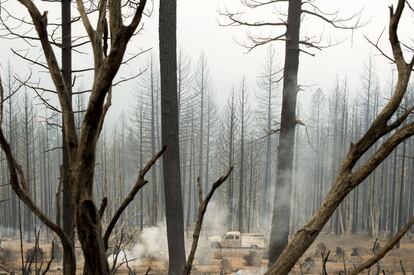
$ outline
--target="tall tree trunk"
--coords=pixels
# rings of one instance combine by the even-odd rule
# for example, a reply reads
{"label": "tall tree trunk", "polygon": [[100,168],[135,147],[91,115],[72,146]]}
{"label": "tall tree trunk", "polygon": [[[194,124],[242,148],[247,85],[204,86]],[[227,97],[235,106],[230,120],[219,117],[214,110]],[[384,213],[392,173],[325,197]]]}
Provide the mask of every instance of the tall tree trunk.
{"label": "tall tree trunk", "polygon": [[[151,88],[150,86],[151,96],[151,155],[154,155],[156,150],[156,138],[155,129],[156,125],[155,118],[155,103],[156,105],[155,96],[155,89],[154,76],[153,61],[151,56],[150,75],[150,82]],[[151,177],[152,183],[152,211],[151,222],[152,226],[156,226],[158,218],[157,217],[158,209],[157,203],[158,205],[157,196],[158,193],[157,188],[157,170],[155,166],[152,170],[152,179]]]}
{"label": "tall tree trunk", "polygon": [[185,262],[184,235],[184,228],[182,198],[180,174],[179,137],[178,112],[177,87],[177,72],[176,33],[176,0],[161,0],[159,14],[159,36],[160,58],[161,84],[161,112],[162,144],[168,146],[163,156],[164,189],[166,214],[167,232],[169,259],[169,275],[177,275],[183,273]]}
{"label": "tall tree trunk", "polygon": [[[403,204],[405,200],[404,198],[405,186],[405,175],[406,163],[405,165],[406,159],[406,141],[404,141],[402,145],[403,146],[402,150],[402,154],[400,168],[401,169],[400,176],[400,181],[399,198],[398,202],[397,221],[397,226],[396,231],[398,232],[404,226],[403,222],[404,216],[404,209]],[[400,249],[400,242],[398,242],[396,247]]]}
{"label": "tall tree trunk", "polygon": [[296,118],[296,104],[298,87],[297,83],[297,79],[299,63],[299,40],[300,28],[301,10],[302,0],[290,0],[289,3],[287,24],[285,54],[284,77],[281,119],[278,153],[277,182],[274,200],[274,204],[271,233],[269,248],[269,265],[273,264],[287,244],[288,242],[290,218],[290,205],[292,181],[292,172],[294,145]]}
{"label": "tall tree trunk", "polygon": [[244,139],[245,130],[246,114],[246,92],[247,92],[245,84],[245,79],[243,78],[241,86],[240,112],[240,120],[241,126],[240,131],[241,129],[240,136],[240,166],[239,173],[240,171],[239,180],[239,189],[238,212],[238,231],[244,232],[244,224],[243,220],[244,216],[243,205],[245,205],[244,200],[244,174],[245,170],[244,165],[244,158],[245,160],[244,153],[245,148]]}
{"label": "tall tree trunk", "polygon": [[[74,234],[74,211],[72,194],[74,189],[70,186],[69,171],[69,154],[65,139],[64,127],[62,129],[62,147],[63,175],[62,198],[62,210],[63,230],[73,242]],[[71,0],[62,0],[61,4],[62,20],[62,75],[65,81],[67,91],[70,93],[69,97],[71,101],[72,83],[72,52],[71,43],[72,45],[71,36]],[[77,266],[73,266],[71,262],[72,255],[64,255],[63,260],[63,274],[73,274]]]}
{"label": "tall tree trunk", "polygon": [[191,113],[191,130],[190,151],[189,172],[188,193],[187,205],[186,222],[186,227],[188,228],[191,222],[191,217],[192,199],[192,185],[194,181],[193,173],[194,161],[195,157],[194,148],[194,119],[194,112],[192,108]]}
{"label": "tall tree trunk", "polygon": [[[229,144],[228,167],[232,167],[233,166],[234,158],[234,142],[235,120],[235,113],[234,90],[233,90],[231,95],[231,99],[229,107],[230,116],[229,127]],[[227,228],[229,231],[233,229],[233,192],[234,188],[233,173],[230,175],[227,193],[227,206],[228,210],[227,217],[227,221],[228,223]]]}
{"label": "tall tree trunk", "polygon": [[211,114],[212,104],[211,99],[210,97],[208,102],[207,109],[207,123],[206,146],[206,162],[204,186],[204,190],[209,190],[209,172],[210,166],[209,168],[210,156],[210,145],[211,125]]}
{"label": "tall tree trunk", "polygon": [[[143,107],[141,102],[140,115],[140,124],[139,129],[140,135],[139,142],[140,158],[139,156],[140,164],[140,169],[144,168],[143,167]],[[143,199],[144,193],[142,190],[139,195],[140,214],[139,217],[139,227],[141,232],[143,231],[144,223],[144,212]]]}

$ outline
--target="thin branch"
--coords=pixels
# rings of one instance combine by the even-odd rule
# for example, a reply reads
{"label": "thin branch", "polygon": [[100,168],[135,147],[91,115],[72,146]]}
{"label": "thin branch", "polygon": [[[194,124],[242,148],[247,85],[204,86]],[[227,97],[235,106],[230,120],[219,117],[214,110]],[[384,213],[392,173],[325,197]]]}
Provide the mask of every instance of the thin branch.
{"label": "thin branch", "polygon": [[110,221],[103,237],[105,249],[108,249],[108,244],[109,238],[118,220],[123,212],[127,207],[133,200],[139,191],[147,182],[145,179],[145,175],[162,155],[166,149],[166,146],[164,146],[161,151],[160,151],[155,155],[152,158],[142,169],[139,173],[138,178],[134,186],[128,195],[124,200],[115,213]]}
{"label": "thin branch", "polygon": [[348,274],[351,275],[356,275],[363,271],[364,270],[369,268],[375,264],[380,260],[391,250],[395,247],[395,246],[408,231],[414,224],[414,217],[412,217],[408,223],[391,239],[387,242],[385,246],[372,257],[357,267]]}
{"label": "thin branch", "polygon": [[330,251],[329,249],[326,255],[322,254],[321,257],[322,255],[322,274],[324,275],[328,275],[328,273],[326,269],[326,264],[329,258]]}
{"label": "thin branch", "polygon": [[108,204],[108,201],[107,197],[104,197],[102,200],[101,205],[99,211],[99,215],[102,220],[102,218],[103,216],[106,208]]}
{"label": "thin branch", "polygon": [[220,15],[225,16],[230,20],[230,22],[226,24],[223,23],[219,23],[220,25],[225,27],[228,26],[245,26],[254,27],[273,26],[287,26],[287,23],[283,21],[281,22],[266,22],[262,21],[254,22],[243,21],[238,18],[243,14],[241,13],[231,13],[227,11],[224,13],[220,13]]}
{"label": "thin branch", "polygon": [[42,273],[42,275],[46,275],[49,271],[52,263],[54,259],[54,254],[55,244],[53,239],[51,247],[51,253],[50,260],[49,260],[47,265],[45,269]]}
{"label": "thin branch", "polygon": [[409,2],[410,1],[406,0],[406,3],[410,10],[414,12],[414,8],[413,7]]}
{"label": "thin branch", "polygon": [[191,248],[184,270],[183,275],[188,275],[191,273],[192,265],[194,260],[195,254],[197,248],[203,221],[208,205],[217,188],[219,188],[227,179],[233,170],[233,167],[231,167],[226,174],[218,179],[212,186],[210,190],[205,199],[203,199],[202,189],[200,179],[198,177],[199,202],[198,213],[196,225],[193,234],[193,240]]}
{"label": "thin branch", "polygon": [[288,0],[272,0],[264,2],[263,2],[259,0],[243,0],[243,2],[242,3],[248,7],[253,9],[255,8],[262,7],[267,5],[271,5],[277,3],[284,2],[288,2]]}
{"label": "thin branch", "polygon": [[[311,11],[304,9],[302,9],[302,13],[317,17],[318,18],[333,26],[334,28],[348,30],[352,30],[357,28],[360,27],[359,20],[359,18],[361,14],[361,12],[355,14],[348,18],[337,18],[339,17],[329,18],[324,15],[329,15],[326,13],[324,13],[319,10],[319,12],[317,11]],[[349,22],[357,17],[357,21],[355,24],[348,26],[343,23]],[[336,13],[333,14],[336,15]]]}
{"label": "thin branch", "polygon": [[375,43],[368,38],[368,37],[364,35],[365,39],[373,46],[377,49],[378,52],[393,63],[395,63],[395,59],[389,55],[384,52],[379,46],[379,41],[383,34],[385,30],[385,28],[384,28],[381,33],[378,37],[376,42]]}
{"label": "thin branch", "polygon": [[407,274],[403,265],[402,260],[399,261],[401,269],[401,270],[403,274],[403,275],[407,275]]}

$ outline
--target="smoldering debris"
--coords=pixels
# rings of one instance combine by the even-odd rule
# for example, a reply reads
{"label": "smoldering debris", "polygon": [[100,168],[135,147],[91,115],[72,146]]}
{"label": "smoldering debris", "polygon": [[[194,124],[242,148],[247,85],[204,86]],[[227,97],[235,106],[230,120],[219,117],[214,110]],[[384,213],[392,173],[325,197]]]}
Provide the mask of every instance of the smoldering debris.
{"label": "smoldering debris", "polygon": [[336,257],[345,257],[345,250],[341,247],[336,247],[336,254],[335,252]]}
{"label": "smoldering debris", "polygon": [[256,251],[249,251],[249,253],[245,255],[244,255],[243,259],[244,258],[246,266],[253,266],[257,267],[261,265],[262,259],[261,255]]}
{"label": "smoldering debris", "polygon": [[237,269],[232,273],[230,274],[239,275],[262,275],[266,272],[266,268],[261,268],[253,271],[241,269]]}

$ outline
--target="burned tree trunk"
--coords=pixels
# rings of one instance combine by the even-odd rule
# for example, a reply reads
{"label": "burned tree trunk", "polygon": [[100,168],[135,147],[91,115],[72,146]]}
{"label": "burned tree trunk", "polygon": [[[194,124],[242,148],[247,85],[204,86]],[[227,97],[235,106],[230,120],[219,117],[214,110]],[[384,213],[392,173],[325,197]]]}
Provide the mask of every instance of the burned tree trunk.
{"label": "burned tree trunk", "polygon": [[[395,62],[398,72],[398,78],[394,93],[388,102],[374,120],[364,135],[354,144],[352,144],[347,154],[342,163],[337,176],[331,189],[327,195],[321,206],[316,212],[311,219],[303,228],[296,232],[286,248],[282,252],[274,265],[270,268],[266,274],[287,274],[304,253],[314,241],[339,205],[348,194],[357,187],[380,165],[382,161],[390,155],[396,147],[410,137],[414,135],[414,122],[410,121],[403,125],[413,110],[414,107],[409,108],[402,114],[394,120],[391,119],[397,111],[406,93],[408,85],[414,65],[414,56],[407,62],[404,57],[402,47],[397,34],[398,27],[406,2],[405,0],[399,0],[397,8],[390,7],[389,38],[393,54],[393,57],[386,56]],[[366,161],[355,167],[357,163],[367,151],[371,149],[377,141],[386,136],[387,134],[391,134]],[[371,43],[376,47],[379,48],[377,44]]]}
{"label": "burned tree trunk", "polygon": [[169,274],[174,275],[181,274],[184,269],[185,258],[184,241],[184,227],[180,171],[179,137],[178,116],[177,81],[176,25],[176,0],[161,0],[159,14],[159,33],[160,55],[161,87],[161,112],[162,142],[167,148],[163,158],[164,191],[165,199],[169,261]]}
{"label": "burned tree trunk", "polygon": [[[70,185],[69,172],[69,149],[65,140],[65,129],[62,127],[62,157],[63,163],[62,176],[62,224],[64,232],[66,233],[73,242],[75,228],[74,221],[74,215],[72,199],[72,194],[73,190]],[[71,46],[72,42],[71,31],[71,0],[62,0],[61,4],[62,18],[62,73],[67,89],[68,96],[71,102],[72,94],[72,50]],[[63,264],[63,274],[72,274],[71,268],[73,268],[65,252],[64,251]]]}
{"label": "burned tree trunk", "polygon": [[274,201],[272,224],[271,234],[269,248],[269,267],[273,264],[286,246],[288,242],[290,218],[290,204],[292,184],[292,172],[294,148],[296,117],[296,105],[298,88],[297,79],[299,64],[299,41],[302,0],[291,0],[289,3],[287,28],[286,33],[285,56],[283,91],[280,133],[277,160],[277,180]]}

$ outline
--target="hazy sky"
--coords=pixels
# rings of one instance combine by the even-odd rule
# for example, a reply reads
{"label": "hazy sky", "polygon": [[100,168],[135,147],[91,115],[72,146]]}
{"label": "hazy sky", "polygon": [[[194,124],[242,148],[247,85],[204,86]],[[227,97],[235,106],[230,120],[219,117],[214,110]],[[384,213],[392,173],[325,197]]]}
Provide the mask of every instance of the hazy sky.
{"label": "hazy sky", "polygon": [[[225,22],[226,19],[218,14],[218,10],[238,11],[240,7],[240,0],[178,0],[178,43],[192,59],[192,66],[196,65],[198,57],[202,51],[206,54],[210,71],[212,83],[216,92],[218,105],[222,105],[233,85],[238,86],[242,76],[246,76],[251,98],[254,102],[254,92],[256,88],[256,77],[263,64],[266,47],[258,48],[247,54],[245,49],[234,41],[246,41],[246,29],[239,27],[221,27],[218,22]],[[331,12],[338,10],[341,16],[346,17],[363,9],[361,19],[368,25],[353,32],[334,29],[327,24],[320,20],[306,17],[302,29],[302,35],[322,34],[326,38],[330,37],[334,41],[346,40],[341,44],[321,51],[310,50],[316,54],[314,58],[301,53],[299,81],[301,85],[312,85],[312,91],[321,86],[327,93],[334,84],[336,76],[346,77],[353,91],[357,91],[363,65],[368,59],[370,54],[374,54],[374,61],[377,65],[380,78],[385,80],[390,77],[390,67],[385,58],[377,56],[377,52],[365,41],[364,34],[375,40],[382,30],[388,23],[388,6],[397,1],[385,0],[349,0],[345,1],[331,0],[319,0],[315,1],[321,9]],[[144,19],[144,31],[135,38],[129,49],[131,53],[136,52],[139,47],[144,49],[152,47],[156,55],[158,38],[157,13],[159,1],[155,1],[152,16]],[[108,117],[112,121],[116,120],[121,110],[131,109],[133,94],[137,92],[135,81],[116,88],[113,98],[113,105]],[[23,49],[25,45],[15,40],[7,41],[2,40],[0,47],[1,52],[0,61],[4,65],[9,59],[17,71],[27,75],[27,65],[11,55],[10,47]],[[146,55],[121,70],[120,74],[129,76],[147,64],[149,55]],[[59,4],[55,3],[41,5],[49,11],[50,20],[59,19]],[[409,38],[408,28],[412,28],[413,15],[406,15],[406,19],[400,31],[401,38]],[[73,67],[78,68],[91,65],[91,59],[86,56],[75,55]],[[278,19],[270,8],[265,11],[259,11],[258,18]],[[279,42],[274,44],[281,65],[283,65],[283,44]],[[23,16],[28,16],[24,8],[18,4],[13,4],[13,13]],[[298,94],[304,103],[311,93],[310,88]],[[387,52],[389,48],[386,32],[381,43]],[[34,57],[40,54],[39,49],[34,49],[31,53]],[[87,76],[83,86],[89,87]],[[47,75],[43,73],[41,77],[43,82]],[[262,30],[267,35],[271,30]],[[33,67],[34,74],[36,74],[37,67]],[[35,1],[38,5],[41,1]]]}

